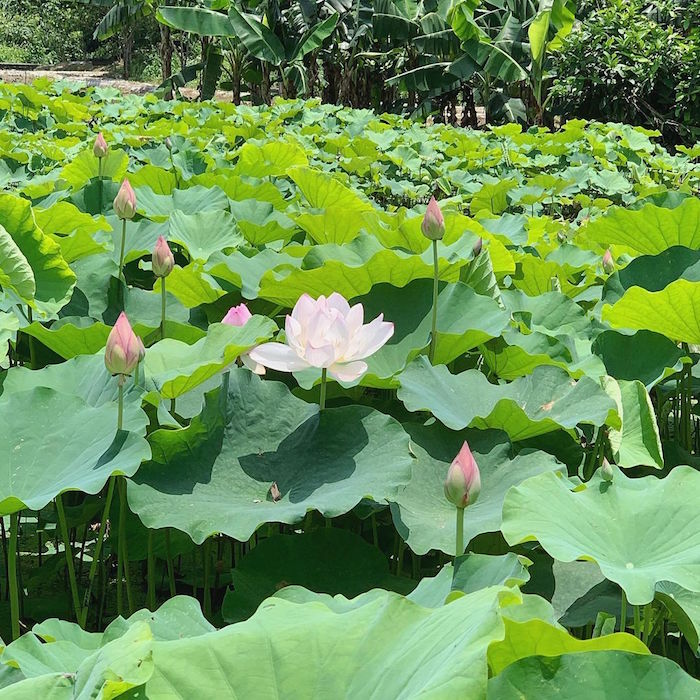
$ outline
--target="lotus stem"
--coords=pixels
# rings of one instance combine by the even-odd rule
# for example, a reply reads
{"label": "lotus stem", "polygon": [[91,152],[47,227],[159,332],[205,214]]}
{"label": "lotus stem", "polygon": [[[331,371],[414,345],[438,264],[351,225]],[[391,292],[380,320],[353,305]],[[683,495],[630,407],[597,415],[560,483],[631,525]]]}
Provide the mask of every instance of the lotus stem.
{"label": "lotus stem", "polygon": [[432,318],[430,346],[429,351],[429,359],[432,364],[434,359],[436,347],[437,321],[438,289],[438,280],[439,276],[438,263],[438,244],[437,240],[432,240],[433,254],[433,265],[434,269],[433,280]]}
{"label": "lotus stem", "polygon": [[73,556],[70,541],[64,506],[60,492],[55,498],[56,510],[63,541],[72,600],[77,623],[82,626],[82,613],[79,596]]}
{"label": "lotus stem", "polygon": [[634,623],[634,632],[636,637],[641,639],[641,625],[640,612],[639,605],[633,605]]}
{"label": "lotus stem", "polygon": [[100,559],[106,527],[107,518],[108,518],[113,498],[115,482],[116,477],[112,476],[109,480],[108,485],[103,512],[101,517],[100,526],[96,542],[92,560],[88,576],[88,583],[85,591],[82,608],[80,625],[84,628],[86,624],[93,583],[97,570]]}
{"label": "lotus stem", "polygon": [[620,628],[620,632],[624,632],[626,630],[627,610],[627,602],[626,595],[624,589],[622,589],[621,608]]}
{"label": "lotus stem", "polygon": [[147,558],[147,568],[148,590],[148,597],[147,606],[151,611],[155,610],[155,560],[153,544],[153,529],[148,529]]}
{"label": "lotus stem", "polygon": [[210,539],[206,539],[203,544],[202,551],[204,575],[203,590],[203,610],[205,618],[210,619],[211,617],[211,601],[210,578],[210,562],[211,558],[210,553]]}
{"label": "lotus stem", "polygon": [[17,553],[19,521],[19,512],[13,512],[10,517],[10,532],[8,558],[8,570],[12,639],[14,640],[20,636],[19,611],[19,592],[17,574]]}
{"label": "lotus stem", "polygon": [[126,219],[122,219],[122,230],[120,250],[119,267],[119,275],[122,276],[122,270],[124,258],[125,249],[126,229]]}
{"label": "lotus stem", "polygon": [[456,551],[455,558],[461,556],[464,552],[464,508],[456,507]]}
{"label": "lotus stem", "polygon": [[166,527],[165,534],[165,542],[167,562],[167,569],[168,575],[170,596],[173,597],[176,595],[176,589],[171,549],[170,529]]}
{"label": "lotus stem", "polygon": [[324,410],[326,403],[326,395],[327,373],[327,369],[323,367],[321,377],[321,384],[320,391],[319,406],[320,410]]}
{"label": "lotus stem", "polygon": [[651,641],[650,637],[652,630],[653,607],[651,603],[647,603],[644,608],[644,625],[643,640],[646,645],[649,646]]}
{"label": "lotus stem", "polygon": [[98,194],[99,214],[102,214],[103,208],[103,158],[99,156],[98,161]]}
{"label": "lotus stem", "polygon": [[130,579],[128,549],[126,534],[126,523],[127,499],[126,478],[122,476],[117,477],[120,501],[118,540],[118,559],[121,558],[120,576],[123,574],[126,589],[129,614],[133,613],[133,597]]}
{"label": "lotus stem", "polygon": [[165,331],[166,309],[166,277],[161,277],[161,323],[160,325],[161,339],[165,339]]}

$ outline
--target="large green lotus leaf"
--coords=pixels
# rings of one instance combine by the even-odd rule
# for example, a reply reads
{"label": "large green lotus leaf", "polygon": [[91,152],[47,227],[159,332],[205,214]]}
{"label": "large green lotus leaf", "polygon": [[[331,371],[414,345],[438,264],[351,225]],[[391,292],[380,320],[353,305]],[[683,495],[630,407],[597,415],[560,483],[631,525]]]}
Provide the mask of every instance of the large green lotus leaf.
{"label": "large green lotus leaf", "polygon": [[269,339],[276,327],[273,321],[266,317],[256,316],[240,327],[217,323],[210,326],[205,337],[190,345],[181,341],[167,338],[156,343],[147,350],[143,363],[148,388],[152,384],[163,399],[174,399],[192,389],[223,370],[234,361],[240,354]]}
{"label": "large green lotus leaf", "polygon": [[258,178],[269,176],[285,176],[293,166],[305,166],[309,164],[305,151],[298,145],[291,141],[287,142],[279,140],[259,144],[248,141],[239,150],[237,163],[234,169],[234,174]]}
{"label": "large green lotus leaf", "polygon": [[[341,246],[330,244],[314,247],[305,255],[300,268],[290,267],[269,270],[261,276],[258,296],[286,306],[292,306],[304,292],[315,298],[322,294],[328,295],[335,291],[349,299],[365,294],[376,284],[384,282],[401,288],[414,279],[433,277],[432,251],[427,251],[419,255],[410,254],[398,249],[385,249],[373,236],[361,235],[348,244]],[[472,255],[472,246],[466,237],[447,247],[439,246],[439,275],[442,280],[455,282],[458,277],[459,268],[467,263]],[[248,260],[242,257],[241,262]]]}
{"label": "large green lotus leaf", "polygon": [[311,591],[354,597],[373,588],[383,588],[403,590],[412,588],[412,581],[390,576],[388,560],[380,550],[352,532],[336,528],[327,528],[300,535],[286,536],[282,535],[264,539],[238,562],[232,573],[233,589],[228,589],[222,607],[222,614],[227,623],[249,618],[265,598],[290,585],[302,586]]}
{"label": "large green lotus leaf", "polygon": [[332,207],[349,210],[358,213],[372,210],[372,205],[354,190],[344,185],[337,179],[328,173],[308,167],[294,167],[287,171],[287,175],[292,179],[313,209],[325,209]]}
{"label": "large green lotus leaf", "polygon": [[609,377],[603,377],[603,386],[611,397],[616,401],[622,425],[619,429],[609,428],[608,436],[616,464],[622,467],[649,466],[663,468],[662,448],[654,408],[644,385],[638,381],[618,381]]}
{"label": "large green lotus leaf", "polygon": [[0,224],[0,289],[11,290],[23,302],[32,303],[36,289],[34,274],[29,263],[20,249],[8,232]]}
{"label": "large green lotus leaf", "polygon": [[[395,381],[387,381],[405,367],[408,362],[429,346],[432,318],[432,280],[415,280],[402,289],[388,284],[375,285],[369,295],[356,300],[364,305],[366,322],[383,312],[385,320],[394,322],[394,334],[389,342],[367,360],[368,372],[362,379],[362,385],[385,386],[396,385]],[[488,339],[498,336],[508,323],[509,315],[492,299],[477,294],[469,287],[461,283],[444,285],[438,296],[438,328],[435,361],[439,363],[449,362]]]}
{"label": "large green lotus leaf", "polygon": [[660,381],[682,368],[682,359],[685,354],[674,342],[660,334],[649,331],[641,330],[629,335],[620,332],[609,330],[598,335],[591,348],[604,362],[607,374],[619,380],[640,381],[649,389]]}
{"label": "large green lotus leaf", "polygon": [[276,209],[272,203],[255,199],[246,199],[242,201],[230,200],[229,205],[231,213],[239,229],[247,241],[253,245],[260,246],[279,240],[288,241],[298,230],[293,221],[287,216]]}
{"label": "large green lotus leaf", "polygon": [[563,370],[548,366],[537,367],[530,375],[502,385],[491,384],[481,372],[473,369],[453,376],[445,365],[431,366],[426,357],[418,357],[397,377],[401,385],[397,395],[409,411],[429,411],[450,429],[460,430],[466,427],[503,429],[513,440],[521,440],[561,429],[572,430],[578,423],[619,426],[620,422],[616,412],[616,404],[597,383],[585,376],[576,382]]}
{"label": "large green lotus leaf", "polygon": [[413,465],[411,480],[399,493],[391,507],[392,514],[398,532],[415,553],[423,555],[433,548],[451,554],[455,553],[456,508],[445,499],[443,485],[450,464],[459,451],[464,441],[468,442],[482,474],[482,489],[479,499],[464,511],[464,542],[466,546],[477,535],[488,532],[496,532],[500,529],[503,501],[509,488],[536,474],[562,467],[554,458],[541,452],[526,450],[515,457],[507,436],[498,431],[468,431],[456,433],[437,423],[429,427],[406,423],[405,428],[411,436],[411,449],[416,458]]}
{"label": "large green lotus leaf", "polygon": [[[59,246],[52,238],[44,234],[36,224],[30,203],[26,200],[17,196],[6,194],[0,194],[0,225],[4,233],[9,234],[15,245],[12,249],[7,248],[2,255],[10,255],[7,262],[13,265],[12,279],[15,283],[20,281],[19,275],[25,276],[28,272],[20,259],[16,257],[19,251],[30,268],[34,276],[35,288],[32,304],[43,314],[52,314],[58,311],[70,298],[77,278],[61,255]],[[30,292],[28,279],[24,279],[21,285],[22,294]],[[3,261],[2,268],[8,274]]]}
{"label": "large green lotus leaf", "polygon": [[[204,411],[183,431],[157,431],[150,436],[154,458],[129,485],[129,505],[147,527],[174,527],[188,533],[198,543],[214,533],[223,532],[244,542],[264,522],[294,523],[302,519],[308,510],[317,509],[329,518],[345,513],[366,497],[379,502],[395,498],[399,488],[409,480],[411,463],[407,435],[395,420],[366,407],[355,406],[319,411],[317,406],[294,397],[282,383],[262,380],[243,368],[231,368],[228,395],[218,391],[207,394]],[[275,502],[270,495],[271,484],[276,483],[282,496]]]}
{"label": "large green lotus leaf", "polygon": [[0,362],[4,362],[7,356],[12,343],[16,343],[17,332],[20,326],[18,315],[10,312],[0,312]]}
{"label": "large green lotus leaf", "polygon": [[693,249],[700,249],[700,200],[694,197],[690,197],[674,208],[659,207],[650,203],[636,210],[631,210],[620,207],[611,207],[605,215],[589,222],[579,235],[586,240],[594,241],[605,246],[618,245],[633,254],[644,254],[653,255],[674,246],[682,246]]}
{"label": "large green lotus leaf", "polygon": [[591,353],[591,342],[583,338],[557,338],[538,331],[523,333],[514,328],[507,328],[500,337],[484,345],[481,349],[485,360],[493,373],[501,379],[510,380],[530,374],[539,365],[550,365],[564,368],[573,378],[579,378],[585,374],[593,378],[597,378],[606,373],[601,359]]}
{"label": "large green lotus leaf", "polygon": [[34,213],[37,224],[44,233],[50,235],[57,234],[64,236],[80,232],[91,236],[100,231],[109,230],[109,224],[104,216],[95,217],[78,209],[75,205],[67,201],[60,201],[46,208],[35,208]]}
{"label": "large green lotus leaf", "polygon": [[0,449],[2,453],[0,479],[0,509],[4,515],[27,507],[33,510],[43,508],[58,494],[67,490],[79,490],[93,494],[99,492],[112,473],[132,476],[150,455],[149,445],[142,436],[145,431],[145,419],[139,432],[116,430],[116,407],[112,402],[93,406],[76,396],[41,386],[26,391],[4,394],[0,399]]}
{"label": "large green lotus leaf", "polygon": [[[183,268],[177,265],[173,269],[166,281],[166,291],[168,295],[172,295],[179,303],[180,308],[193,308],[205,304],[213,303],[226,294],[226,292],[211,275],[207,274],[199,263],[192,263]],[[154,286],[154,292],[160,294],[162,279],[158,279]]]}
{"label": "large green lotus leaf", "polygon": [[[3,398],[13,393],[28,391],[36,387],[47,387],[63,394],[79,397],[89,405],[95,407],[110,404],[116,418],[117,413],[118,389],[118,378],[109,374],[105,367],[103,351],[93,355],[81,355],[60,364],[47,366],[39,370],[33,370],[23,367],[14,368],[4,376],[1,387]],[[145,433],[148,419],[141,407],[142,389],[134,385],[133,380],[129,380],[124,388],[124,408],[123,423],[124,429],[141,435]]]}
{"label": "large green lotus leaf", "polygon": [[[510,544],[536,539],[552,557],[563,562],[585,557],[597,562],[603,574],[623,587],[630,603],[636,605],[646,604],[653,599],[656,584],[661,581],[674,582],[689,590],[700,592],[700,532],[695,525],[695,502],[700,493],[700,474],[688,466],[674,468],[664,480],[651,476],[631,480],[615,467],[613,481],[608,486],[597,474],[586,484],[574,489],[571,483],[557,474],[545,473],[530,479],[509,491],[504,503],[502,533]],[[601,538],[601,523],[605,524],[605,536]]]}
{"label": "large green lotus leaf", "polygon": [[644,329],[660,333],[675,341],[682,341],[700,345],[700,320],[694,310],[700,307],[700,282],[694,282],[679,278],[660,291],[650,292],[639,287],[632,287],[612,306],[604,306],[601,318],[617,328]]}
{"label": "large green lotus leaf", "polygon": [[682,698],[686,700],[698,700],[700,696],[700,681],[693,679],[674,662],[663,657],[618,651],[597,651],[588,653],[565,654],[557,657],[534,656],[517,661],[500,674],[490,679],[488,683],[488,700],[593,700],[618,700],[622,698],[634,698],[638,700],[660,700],[664,698]]}
{"label": "large green lotus leaf", "polygon": [[62,673],[54,673],[33,678],[22,680],[2,689],[2,700],[36,700],[40,698],[44,700],[75,700],[73,679],[69,675]]}
{"label": "large green lotus leaf", "polygon": [[671,613],[679,628],[691,647],[698,654],[698,641],[700,637],[700,596],[697,592],[689,591],[677,584],[663,581],[656,585],[656,599],[661,601]]}
{"label": "large green lotus leaf", "polygon": [[195,639],[154,645],[154,674],[145,686],[145,697],[154,700],[170,698],[175,687],[179,697],[283,697],[288,700],[315,697],[340,698],[407,698],[485,697],[487,676],[486,653],[489,644],[502,635],[503,625],[498,611],[503,589],[494,587],[464,596],[444,608],[426,609],[396,594],[383,591],[372,591],[336,609],[319,602],[295,603],[273,597],[264,603],[250,620]]}
{"label": "large green lotus leaf", "polygon": [[181,211],[176,211],[170,216],[168,239],[181,244],[186,248],[192,261],[206,262],[213,253],[228,248],[236,248],[244,242],[242,236],[235,231],[235,220],[227,211],[209,211],[187,214]]}
{"label": "large green lotus leaf", "polygon": [[554,657],[573,652],[581,653],[606,650],[626,651],[641,654],[649,654],[649,651],[642,641],[627,633],[615,633],[595,638],[582,640],[572,636],[564,629],[540,619],[531,619],[523,622],[512,620],[504,615],[505,635],[504,640],[493,642],[489,648],[488,657],[489,666],[492,674],[496,675],[509,665],[523,658],[534,656]]}
{"label": "large green lotus leaf", "polygon": [[111,328],[102,322],[97,322],[87,317],[65,317],[53,323],[51,327],[47,327],[36,321],[22,330],[29,335],[34,337],[51,350],[65,359],[69,359],[81,355],[91,355],[105,347]]}
{"label": "large green lotus leaf", "polygon": [[645,255],[634,259],[622,269],[609,276],[604,285],[602,297],[604,303],[612,305],[620,299],[630,287],[639,287],[650,292],[661,291],[672,282],[678,279],[685,279],[694,282],[700,281],[700,250],[693,250],[683,247],[675,246],[656,255]]}
{"label": "large green lotus leaf", "polygon": [[206,188],[199,185],[196,185],[184,190],[177,189],[167,195],[155,194],[149,186],[135,187],[139,212],[153,220],[164,221],[175,211],[179,210],[185,212],[219,211],[227,209],[228,199],[222,190],[217,187]]}
{"label": "large green lotus leaf", "polygon": [[[71,187],[74,192],[81,190],[91,179],[99,177],[99,159],[92,154],[92,149],[85,149],[76,156],[72,158],[70,162],[62,168],[60,175]],[[129,162],[128,154],[124,150],[112,148],[103,160],[103,178],[107,180],[121,180],[126,174]]]}

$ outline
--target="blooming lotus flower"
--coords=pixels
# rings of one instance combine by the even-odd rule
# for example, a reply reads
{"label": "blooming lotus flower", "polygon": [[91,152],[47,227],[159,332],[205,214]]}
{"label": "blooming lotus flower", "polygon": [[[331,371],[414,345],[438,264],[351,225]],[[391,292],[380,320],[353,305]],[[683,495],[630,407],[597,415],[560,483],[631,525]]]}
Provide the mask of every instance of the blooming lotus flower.
{"label": "blooming lotus flower", "polygon": [[603,257],[602,261],[603,269],[607,274],[611,274],[615,270],[615,266],[612,255],[610,249],[607,249]]}
{"label": "blooming lotus flower", "polygon": [[440,208],[434,196],[432,196],[428,205],[421,225],[421,229],[425,237],[431,240],[441,240],[445,233],[445,229],[444,218]]}
{"label": "blooming lotus flower", "polygon": [[158,238],[152,254],[152,272],[158,277],[168,277],[174,266],[174,256],[165,238],[161,234]]}
{"label": "blooming lotus flower", "polygon": [[125,220],[134,218],[136,210],[136,195],[128,180],[124,179],[119,191],[114,200],[113,207],[115,214],[121,219]]}
{"label": "blooming lotus flower", "polygon": [[[243,327],[252,316],[252,315],[244,302],[239,305],[232,307],[223,318],[221,322],[229,325]],[[260,375],[264,375],[266,371],[263,365],[251,359],[248,353],[242,353],[240,357],[242,364],[256,374]]]}
{"label": "blooming lotus flower", "polygon": [[447,499],[458,508],[464,508],[477,500],[481,487],[479,468],[466,440],[450,466],[444,484],[444,492]]}
{"label": "blooming lotus flower", "polygon": [[96,158],[103,158],[107,156],[109,151],[108,145],[101,131],[97,136],[94,143],[93,148],[93,152]]}
{"label": "blooming lotus flower", "polygon": [[109,372],[113,375],[130,375],[138,363],[141,356],[143,345],[132,329],[126,315],[122,312],[110,333],[107,341],[105,353],[105,364]]}
{"label": "blooming lotus flower", "polygon": [[273,342],[263,344],[250,351],[250,357],[255,361],[271,369],[290,372],[306,369],[312,367],[326,369],[331,377],[344,382],[351,382],[362,376],[368,368],[364,360],[383,346],[394,333],[394,323],[384,322],[382,313],[368,324],[364,324],[364,309],[360,303],[350,307],[347,301],[337,292],[328,297],[322,296],[315,300],[307,294],[301,296],[285,323],[286,344]]}

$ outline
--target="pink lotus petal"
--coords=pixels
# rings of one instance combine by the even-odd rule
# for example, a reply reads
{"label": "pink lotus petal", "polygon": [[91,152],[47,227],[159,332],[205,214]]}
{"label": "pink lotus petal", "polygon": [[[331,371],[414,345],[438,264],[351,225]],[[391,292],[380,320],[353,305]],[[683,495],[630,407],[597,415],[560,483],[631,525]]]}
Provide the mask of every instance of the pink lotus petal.
{"label": "pink lotus petal", "polygon": [[350,307],[348,302],[343,296],[336,292],[333,292],[328,298],[328,307],[332,309],[336,309],[342,316],[346,316],[350,311]]}
{"label": "pink lotus petal", "polygon": [[355,362],[339,363],[335,364],[328,368],[328,374],[336,380],[348,383],[354,381],[362,376],[367,371],[368,367],[366,363],[362,361],[353,361]]}
{"label": "pink lotus petal", "polygon": [[370,356],[383,346],[394,335],[394,327],[393,323],[383,321],[383,314],[381,314],[368,324],[364,325],[353,337],[349,351],[345,354],[344,359],[352,360],[363,359]]}
{"label": "pink lotus petal", "polygon": [[221,322],[228,325],[238,326],[240,327],[245,325],[252,315],[244,302],[236,306],[231,307]]}
{"label": "pink lotus petal", "polygon": [[311,365],[303,359],[291,348],[285,344],[273,342],[269,342],[260,345],[252,349],[248,354],[251,360],[268,368],[280,371],[292,372],[308,368]]}
{"label": "pink lotus petal", "polygon": [[264,375],[266,372],[265,367],[261,364],[256,362],[250,358],[249,353],[243,353],[240,357],[242,364],[249,369],[254,373],[258,375]]}

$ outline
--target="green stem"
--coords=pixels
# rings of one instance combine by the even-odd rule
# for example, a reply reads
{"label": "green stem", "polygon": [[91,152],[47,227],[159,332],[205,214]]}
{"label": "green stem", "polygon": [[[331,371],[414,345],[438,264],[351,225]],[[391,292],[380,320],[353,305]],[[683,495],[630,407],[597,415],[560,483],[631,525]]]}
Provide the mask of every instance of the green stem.
{"label": "green stem", "polygon": [[115,481],[116,477],[112,476],[109,480],[107,492],[99,529],[88,577],[88,582],[83,601],[83,607],[81,613],[80,625],[84,628],[86,624],[93,583],[97,570],[100,559],[101,550],[103,545],[107,519],[109,514],[113,497]]}
{"label": "green stem", "polygon": [[17,552],[19,520],[19,512],[11,513],[10,520],[10,535],[8,557],[8,568],[11,620],[12,640],[16,639],[20,636],[19,613],[19,593],[17,575]]}
{"label": "green stem", "polygon": [[153,544],[153,530],[149,528],[148,532],[147,555],[147,567],[148,589],[148,599],[147,606],[151,611],[155,610],[155,560]]}
{"label": "green stem", "polygon": [[633,605],[634,623],[634,633],[637,638],[641,638],[641,627],[640,610],[638,605]]}
{"label": "green stem", "polygon": [[621,606],[620,631],[623,632],[626,630],[627,610],[627,602],[626,595],[624,589],[622,591]]}
{"label": "green stem", "polygon": [[326,403],[326,395],[327,373],[327,369],[323,367],[322,371],[320,392],[319,405],[320,410],[324,410]]}
{"label": "green stem", "polygon": [[[31,369],[37,369],[36,353],[36,349],[35,340],[33,336],[28,334],[28,339],[30,358],[30,365]],[[27,319],[31,324],[33,321],[33,315],[31,307],[27,305]]]}
{"label": "green stem", "polygon": [[169,583],[169,588],[170,596],[173,597],[176,595],[176,588],[175,583],[174,568],[172,559],[171,548],[170,532],[169,528],[166,528],[165,533],[165,540],[167,563],[167,567]]}
{"label": "green stem", "polygon": [[80,625],[82,614],[79,596],[73,557],[64,507],[61,494],[55,496],[56,510],[63,541],[71,593],[76,619]]}
{"label": "green stem", "polygon": [[173,398],[170,401],[170,412],[173,416],[174,418],[176,407],[176,400],[177,399]]}
{"label": "green stem", "polygon": [[166,278],[162,276],[161,281],[161,323],[160,325],[161,339],[165,339],[165,331],[166,309]]}
{"label": "green stem", "polygon": [[124,256],[125,249],[126,227],[126,219],[122,219],[122,231],[120,251],[119,266],[119,275],[122,276],[122,271]]}
{"label": "green stem", "polygon": [[129,613],[133,613],[133,597],[130,579],[128,549],[126,534],[126,519],[127,501],[126,478],[122,476],[118,478],[118,486],[120,501],[119,523],[118,540],[118,555],[121,559],[121,571],[124,577]]}
{"label": "green stem", "polygon": [[103,173],[103,158],[99,157],[98,160],[98,192],[99,214],[102,214],[103,206],[103,179],[102,181]]}
{"label": "green stem", "polygon": [[433,264],[434,268],[433,287],[432,313],[431,336],[429,352],[429,359],[431,363],[433,362],[436,348],[437,320],[438,288],[438,280],[439,276],[438,265],[438,244],[437,240],[432,240],[433,252]]}
{"label": "green stem", "polygon": [[211,540],[207,539],[203,544],[202,551],[204,575],[203,590],[203,610],[205,618],[210,619],[211,617],[211,601],[210,578],[210,544]]}
{"label": "green stem", "polygon": [[644,628],[643,639],[644,643],[648,646],[650,645],[650,638],[652,626],[652,613],[653,611],[651,602],[644,606]]}
{"label": "green stem", "polygon": [[121,432],[123,425],[123,410],[124,388],[124,383],[126,379],[125,375],[119,375],[118,384],[118,402],[117,425],[117,430]]}
{"label": "green stem", "polygon": [[464,508],[456,507],[456,553],[455,557],[458,557],[464,554]]}

